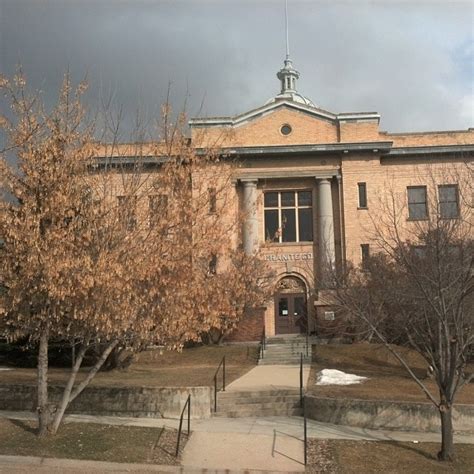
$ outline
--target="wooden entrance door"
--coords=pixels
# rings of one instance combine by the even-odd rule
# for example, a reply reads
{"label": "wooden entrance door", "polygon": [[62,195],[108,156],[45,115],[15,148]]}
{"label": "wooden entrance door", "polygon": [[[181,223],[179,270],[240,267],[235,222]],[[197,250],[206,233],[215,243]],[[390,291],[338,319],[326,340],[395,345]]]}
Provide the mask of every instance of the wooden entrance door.
{"label": "wooden entrance door", "polygon": [[275,334],[284,334],[305,333],[306,331],[307,319],[307,312],[306,295],[303,293],[278,293],[275,298]]}

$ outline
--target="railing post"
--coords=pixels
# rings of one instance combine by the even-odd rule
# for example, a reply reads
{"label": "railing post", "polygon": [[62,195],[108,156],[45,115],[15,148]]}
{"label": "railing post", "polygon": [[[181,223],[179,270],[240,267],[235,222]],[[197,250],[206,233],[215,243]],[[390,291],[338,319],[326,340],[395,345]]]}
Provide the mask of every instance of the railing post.
{"label": "railing post", "polygon": [[214,377],[214,412],[217,412],[217,373]]}
{"label": "railing post", "polygon": [[306,467],[307,463],[307,422],[305,406],[305,397],[303,397],[303,408],[304,428],[304,464]]}
{"label": "railing post", "polygon": [[307,326],[306,339],[306,357],[309,357],[309,326]]}
{"label": "railing post", "polygon": [[225,359],[225,354],[223,357],[223,391],[225,391],[225,372],[226,368]]}
{"label": "railing post", "polygon": [[300,353],[300,403],[302,407],[303,405],[303,353]]}
{"label": "railing post", "polygon": [[188,397],[188,438],[190,434],[190,424],[191,406],[191,393]]}

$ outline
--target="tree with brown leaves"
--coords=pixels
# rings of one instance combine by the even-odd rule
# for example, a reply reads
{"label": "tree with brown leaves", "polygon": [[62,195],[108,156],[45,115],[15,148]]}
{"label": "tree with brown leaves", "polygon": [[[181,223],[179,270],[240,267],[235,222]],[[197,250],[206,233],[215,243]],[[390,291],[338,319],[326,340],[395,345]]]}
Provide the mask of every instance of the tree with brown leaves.
{"label": "tree with brown leaves", "polygon": [[[159,344],[179,351],[187,340],[197,340],[212,327],[220,328],[225,319],[226,328],[239,318],[246,307],[261,300],[265,290],[258,273],[245,273],[251,261],[242,266],[235,240],[230,237],[239,223],[224,216],[223,209],[238,205],[230,183],[234,169],[233,165],[220,162],[216,152],[207,148],[196,154],[196,144],[191,145],[184,133],[184,115],[172,122],[169,106],[164,107],[159,140],[146,143],[118,144],[116,127],[104,127],[113,135],[95,142],[98,132],[93,122],[88,121],[82,102],[85,83],[74,89],[67,74],[56,107],[51,111],[46,111],[38,94],[28,94],[22,73],[10,80],[2,77],[0,84],[4,96],[11,108],[10,116],[1,118],[1,127],[5,137],[5,146],[0,163],[0,185],[4,196],[0,201],[0,236],[3,241],[0,263],[1,286],[5,287],[0,297],[0,330],[9,340],[25,335],[38,344],[38,399],[39,435],[44,436],[57,431],[68,405],[83,391],[113,351],[119,348],[140,349],[150,344]],[[59,405],[52,404],[48,396],[48,347],[53,340],[69,341],[77,347],[75,359]],[[90,348],[100,348],[100,355],[92,367],[80,373],[81,364]],[[219,271],[211,279],[209,264],[218,258],[226,277],[220,278]],[[18,165],[7,165],[6,153],[14,153]]]}

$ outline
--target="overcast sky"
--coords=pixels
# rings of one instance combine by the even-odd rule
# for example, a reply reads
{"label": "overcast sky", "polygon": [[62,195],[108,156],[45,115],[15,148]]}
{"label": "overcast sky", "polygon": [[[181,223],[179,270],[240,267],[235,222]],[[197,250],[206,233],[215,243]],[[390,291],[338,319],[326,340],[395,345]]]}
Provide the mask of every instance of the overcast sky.
{"label": "overcast sky", "polygon": [[[48,101],[52,101],[64,71],[69,67],[75,80],[81,80],[86,73],[90,83],[89,102],[94,107],[101,91],[114,91],[116,99],[130,115],[138,108],[148,115],[156,113],[170,82],[174,106],[180,108],[187,94],[189,115],[220,116],[234,115],[259,106],[279,92],[279,83],[275,75],[282,65],[285,53],[284,0],[148,0],[79,0],[0,0],[0,70],[8,76],[14,72],[16,64],[21,63],[30,83],[43,90]],[[322,108],[333,112],[376,111],[382,115],[381,129],[391,131],[462,129],[474,126],[474,62],[473,1],[395,1],[289,0],[290,50],[294,65],[301,73],[297,90]]]}

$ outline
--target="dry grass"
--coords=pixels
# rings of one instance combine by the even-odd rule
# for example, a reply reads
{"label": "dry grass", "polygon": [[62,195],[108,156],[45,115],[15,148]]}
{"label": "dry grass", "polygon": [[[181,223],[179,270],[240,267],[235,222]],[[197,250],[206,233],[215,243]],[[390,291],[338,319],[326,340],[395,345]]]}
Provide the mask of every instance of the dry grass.
{"label": "dry grass", "polygon": [[[174,457],[176,447],[177,431],[171,429],[117,426],[87,423],[67,423],[62,425],[56,435],[48,438],[37,438],[35,423],[16,420],[0,419],[0,454],[7,455],[32,456],[118,462],[163,464],[170,465],[179,465],[179,460]],[[186,443],[188,437],[184,435],[180,444],[180,455]]]}
{"label": "dry grass", "polygon": [[472,473],[474,465],[474,450],[472,445],[462,444],[455,445],[455,462],[441,462],[437,461],[436,455],[439,450],[439,444],[435,443],[382,442],[366,441],[331,440],[320,440],[310,439],[308,453],[308,464],[306,472],[315,473],[328,473],[343,474],[350,473],[359,474],[400,473],[409,474],[432,473]]}
{"label": "dry grass", "polygon": [[[184,349],[181,353],[167,351],[161,352],[157,350],[143,352],[137,356],[137,360],[126,370],[115,370],[107,372],[99,372],[90,385],[97,386],[137,386],[160,387],[199,386],[213,386],[213,376],[224,354],[226,358],[226,383],[230,383],[244,374],[256,365],[257,355],[257,346],[230,345],[230,346],[202,346]],[[34,383],[36,379],[36,369],[15,369],[10,371],[1,371],[1,383]],[[63,383],[68,375],[67,369],[50,369],[49,378],[52,383]],[[87,371],[81,370],[79,381]]]}
{"label": "dry grass", "polygon": [[[351,345],[337,344],[313,346],[313,360],[309,383],[309,392],[317,395],[331,397],[363,399],[373,399],[420,402],[428,401],[426,397],[400,364],[388,351],[382,344],[373,344],[361,343]],[[316,373],[324,368],[335,369],[368,377],[368,380],[360,384],[341,386],[315,386]],[[421,356],[409,349],[400,347],[396,349],[402,354],[416,374],[436,396],[438,392],[436,385],[427,375],[427,367]],[[467,404],[474,404],[474,384],[467,385],[457,394],[456,403]],[[468,370],[474,371],[472,363]]]}

